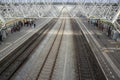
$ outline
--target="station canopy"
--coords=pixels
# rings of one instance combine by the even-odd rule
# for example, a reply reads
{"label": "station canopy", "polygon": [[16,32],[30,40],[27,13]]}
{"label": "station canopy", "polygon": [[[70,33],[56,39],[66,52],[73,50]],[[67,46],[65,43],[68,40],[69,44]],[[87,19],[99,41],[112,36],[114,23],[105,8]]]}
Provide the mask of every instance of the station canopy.
{"label": "station canopy", "polygon": [[120,0],[0,0],[0,17],[1,19],[16,18],[32,18],[49,17],[59,17],[61,13],[61,12],[64,8],[66,11],[70,16],[71,17],[77,17],[84,16],[88,18],[97,19],[104,19],[108,20],[112,22],[114,22],[119,18],[120,12]]}

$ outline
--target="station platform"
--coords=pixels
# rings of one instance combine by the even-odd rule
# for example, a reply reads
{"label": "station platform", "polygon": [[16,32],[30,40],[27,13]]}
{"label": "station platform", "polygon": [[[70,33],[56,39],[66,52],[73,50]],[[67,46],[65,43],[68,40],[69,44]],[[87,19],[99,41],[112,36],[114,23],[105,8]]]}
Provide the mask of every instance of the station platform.
{"label": "station platform", "polygon": [[108,37],[106,33],[108,33],[101,30],[97,27],[92,24],[88,23],[86,19],[86,22],[84,19],[83,22],[89,31],[92,31],[93,36],[94,36],[103,48],[107,47],[107,49],[119,49],[120,45],[120,40],[116,41],[111,38]]}
{"label": "station platform", "polygon": [[7,38],[3,40],[3,41],[0,46],[0,60],[1,60],[6,56],[10,53],[8,52],[10,52],[19,46],[25,41],[29,38],[34,34],[41,28],[51,20],[52,19],[42,18],[40,19],[39,19],[35,21],[36,27],[35,28],[29,27],[25,27],[27,26],[22,27],[20,31],[8,34]]}

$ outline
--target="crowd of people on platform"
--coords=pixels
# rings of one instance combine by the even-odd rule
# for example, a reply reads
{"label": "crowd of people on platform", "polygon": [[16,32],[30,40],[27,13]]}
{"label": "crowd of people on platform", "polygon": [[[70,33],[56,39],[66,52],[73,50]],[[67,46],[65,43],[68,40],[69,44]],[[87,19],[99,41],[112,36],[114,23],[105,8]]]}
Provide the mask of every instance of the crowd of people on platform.
{"label": "crowd of people on platform", "polygon": [[35,22],[33,21],[26,21],[24,24],[24,26],[35,28],[36,26]]}
{"label": "crowd of people on platform", "polygon": [[5,39],[6,39],[8,34],[13,33],[20,31],[23,26],[26,27],[30,27],[35,28],[36,26],[35,21],[33,20],[28,20],[24,21],[19,21],[15,23],[14,23],[11,25],[7,27],[7,26],[1,29],[0,30],[0,43]]}
{"label": "crowd of people on platform", "polygon": [[117,28],[116,30],[111,24],[105,23],[101,21],[98,19],[91,19],[88,21],[91,25],[92,24],[96,27],[103,32],[105,32],[109,38],[111,38],[115,40],[116,41],[120,38],[120,34]]}

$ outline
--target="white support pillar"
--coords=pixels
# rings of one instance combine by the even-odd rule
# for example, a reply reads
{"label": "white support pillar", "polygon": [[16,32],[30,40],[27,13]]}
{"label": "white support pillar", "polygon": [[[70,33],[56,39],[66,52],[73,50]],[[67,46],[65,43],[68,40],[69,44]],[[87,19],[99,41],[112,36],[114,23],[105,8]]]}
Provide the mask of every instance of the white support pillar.
{"label": "white support pillar", "polygon": [[120,7],[118,11],[119,12],[117,12],[112,21],[113,24],[118,18],[120,14]]}

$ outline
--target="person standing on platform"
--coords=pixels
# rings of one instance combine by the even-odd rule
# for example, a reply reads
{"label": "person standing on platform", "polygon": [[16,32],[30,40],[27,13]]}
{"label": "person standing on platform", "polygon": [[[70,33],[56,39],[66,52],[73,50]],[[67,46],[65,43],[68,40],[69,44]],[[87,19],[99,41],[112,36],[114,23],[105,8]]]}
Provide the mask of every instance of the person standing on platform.
{"label": "person standing on platform", "polygon": [[102,33],[104,30],[104,24],[102,22],[101,25]]}
{"label": "person standing on platform", "polygon": [[109,27],[108,30],[108,37],[112,36],[111,35],[111,27]]}
{"label": "person standing on platform", "polygon": [[35,29],[36,25],[34,22],[34,27]]}
{"label": "person standing on platform", "polygon": [[0,29],[0,41],[2,42],[3,41],[2,37],[2,33]]}

